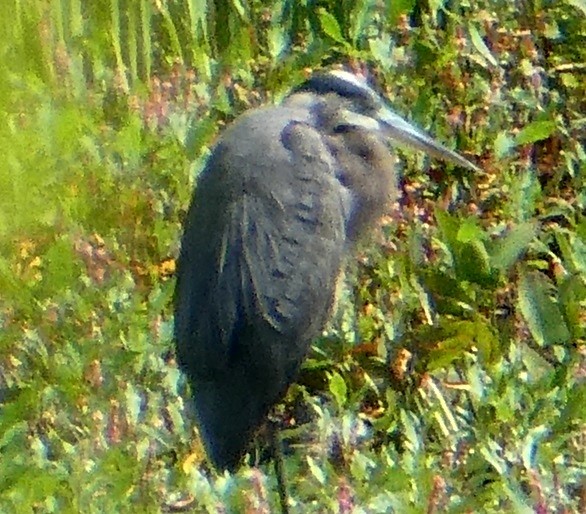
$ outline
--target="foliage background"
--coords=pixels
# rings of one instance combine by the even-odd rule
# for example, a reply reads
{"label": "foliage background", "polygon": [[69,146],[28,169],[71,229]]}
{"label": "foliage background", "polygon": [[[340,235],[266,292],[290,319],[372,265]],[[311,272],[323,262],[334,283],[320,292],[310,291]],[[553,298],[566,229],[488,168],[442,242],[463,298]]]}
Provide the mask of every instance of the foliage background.
{"label": "foliage background", "polygon": [[273,473],[267,464],[220,477],[209,471],[190,418],[188,392],[173,358],[170,302],[180,229],[195,179],[218,131],[246,108],[277,99],[313,69],[342,62],[358,71],[364,62],[396,109],[482,166],[484,172],[474,177],[411,153],[400,153],[403,197],[350,268],[351,291],[327,335],[315,345],[297,385],[292,387],[278,414],[285,432],[292,509],[296,512],[586,512],[586,363],[585,359],[586,243],[585,203],[586,5],[582,0],[421,0],[135,0],[4,0],[0,28],[0,512],[268,512],[276,510]]}

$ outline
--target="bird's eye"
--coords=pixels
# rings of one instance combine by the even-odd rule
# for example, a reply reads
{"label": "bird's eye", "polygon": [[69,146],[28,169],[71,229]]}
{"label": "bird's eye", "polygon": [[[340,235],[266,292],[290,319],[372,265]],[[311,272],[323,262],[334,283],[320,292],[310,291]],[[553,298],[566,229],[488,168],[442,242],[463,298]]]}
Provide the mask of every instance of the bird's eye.
{"label": "bird's eye", "polygon": [[372,149],[367,146],[362,146],[358,148],[358,154],[362,159],[369,160],[373,157],[373,153]]}
{"label": "bird's eye", "polygon": [[336,126],[335,126],[333,130],[334,134],[345,134],[349,133],[356,128],[355,127],[355,126],[348,124],[340,124]]}

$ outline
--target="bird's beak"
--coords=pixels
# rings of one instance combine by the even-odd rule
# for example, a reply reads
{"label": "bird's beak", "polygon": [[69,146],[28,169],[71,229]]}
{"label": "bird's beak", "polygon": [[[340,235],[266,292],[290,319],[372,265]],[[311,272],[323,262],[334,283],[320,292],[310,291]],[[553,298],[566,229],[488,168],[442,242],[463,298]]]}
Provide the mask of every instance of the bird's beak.
{"label": "bird's beak", "polygon": [[434,140],[429,136],[396,114],[386,106],[381,107],[376,116],[376,122],[378,122],[378,129],[390,139],[397,142],[421,151],[441,160],[451,162],[456,165],[461,166],[479,172],[481,169],[454,151],[447,148]]}

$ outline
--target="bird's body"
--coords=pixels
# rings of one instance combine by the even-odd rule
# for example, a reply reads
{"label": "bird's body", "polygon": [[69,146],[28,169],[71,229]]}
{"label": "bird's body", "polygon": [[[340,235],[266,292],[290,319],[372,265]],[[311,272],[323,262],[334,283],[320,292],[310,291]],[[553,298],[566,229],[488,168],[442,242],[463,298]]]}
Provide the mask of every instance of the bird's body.
{"label": "bird's body", "polygon": [[[179,359],[194,385],[194,395],[203,438],[212,461],[221,467],[233,468],[254,431],[291,382],[312,340],[318,336],[327,320],[337,276],[345,252],[344,201],[338,193],[332,163],[291,156],[291,152],[268,136],[289,130],[292,145],[296,144],[296,130],[310,130],[305,126],[287,128],[292,116],[302,118],[292,110],[276,107],[251,112],[227,130],[228,137],[215,150],[199,183],[182,246],[181,259],[191,264],[181,277],[179,294],[192,305],[180,313],[176,322],[183,341],[194,343],[179,345]],[[240,144],[253,136],[263,148],[249,148]],[[320,140],[313,142],[321,152]],[[296,159],[294,173],[291,164]],[[195,332],[191,332],[196,317]]]}
{"label": "bird's body", "polygon": [[[311,80],[293,93],[282,105],[255,109],[239,117],[222,135],[198,181],[185,226],[178,269],[175,311],[175,335],[179,362],[192,384],[198,424],[209,458],[218,468],[235,469],[256,429],[295,378],[312,341],[320,335],[331,314],[338,277],[355,241],[378,219],[396,193],[393,157],[375,115],[381,107],[378,96],[351,74],[335,72]],[[436,144],[430,151],[462,164],[466,160]],[[406,122],[390,113],[390,131],[405,131]],[[404,137],[414,146],[430,145],[424,136],[412,129],[418,138],[415,142],[411,133]]]}

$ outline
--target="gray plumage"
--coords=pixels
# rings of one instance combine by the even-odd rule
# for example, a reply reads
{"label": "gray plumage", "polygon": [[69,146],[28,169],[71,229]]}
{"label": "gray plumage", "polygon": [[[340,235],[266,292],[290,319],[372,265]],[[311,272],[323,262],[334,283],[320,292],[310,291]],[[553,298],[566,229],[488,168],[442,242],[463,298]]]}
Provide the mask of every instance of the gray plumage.
{"label": "gray plumage", "polygon": [[388,137],[476,170],[471,163],[435,142],[390,111],[368,86],[346,71],[316,75],[296,90],[279,106],[262,107],[241,115],[221,136],[199,178],[185,224],[178,265],[175,304],[175,336],[179,363],[191,382],[198,424],[208,456],[217,468],[235,469],[257,428],[294,379],[312,341],[320,335],[330,317],[338,277],[355,242],[382,215],[397,191]]}

